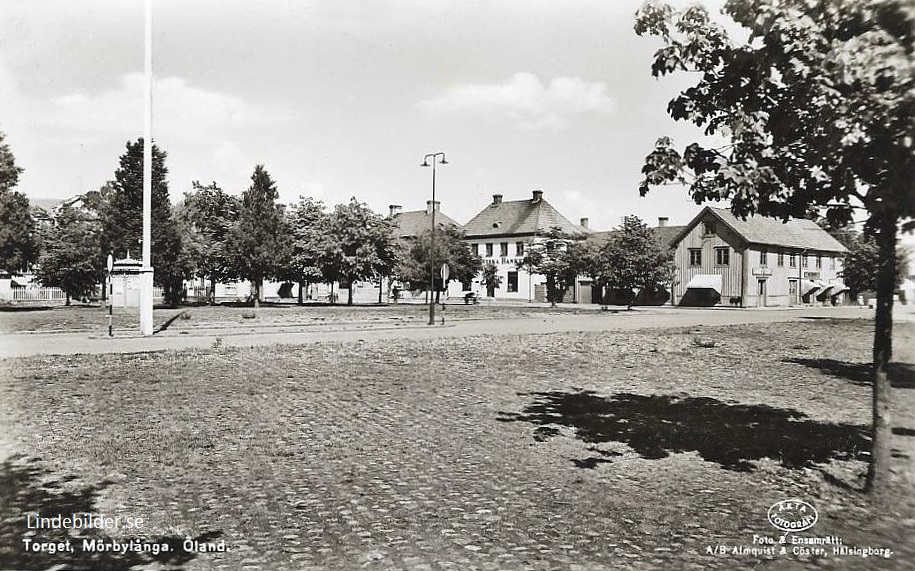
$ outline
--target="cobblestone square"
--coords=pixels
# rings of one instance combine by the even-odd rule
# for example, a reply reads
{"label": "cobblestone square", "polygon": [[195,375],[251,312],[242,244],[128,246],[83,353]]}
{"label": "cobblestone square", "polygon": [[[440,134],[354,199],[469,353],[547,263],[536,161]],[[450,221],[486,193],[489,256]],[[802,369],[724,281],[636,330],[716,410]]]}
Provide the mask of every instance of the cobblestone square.
{"label": "cobblestone square", "polygon": [[[874,510],[862,492],[870,416],[870,387],[866,378],[872,327],[868,321],[811,320],[804,322],[613,332],[564,333],[233,348],[113,355],[43,356],[0,361],[0,427],[4,433],[2,558],[20,568],[45,568],[75,559],[70,554],[23,554],[21,513],[74,510],[140,516],[148,523],[140,532],[120,530],[108,536],[180,544],[187,538],[226,543],[228,552],[163,554],[113,553],[79,556],[75,568],[298,569],[721,569],[910,568],[913,519],[903,500],[888,511]],[[754,547],[754,535],[780,537],[766,519],[769,506],[791,497],[808,501],[819,511],[815,536],[836,535],[849,545],[893,548],[890,559],[765,555],[711,554],[714,545]],[[48,538],[64,540],[66,531],[50,529]]]}

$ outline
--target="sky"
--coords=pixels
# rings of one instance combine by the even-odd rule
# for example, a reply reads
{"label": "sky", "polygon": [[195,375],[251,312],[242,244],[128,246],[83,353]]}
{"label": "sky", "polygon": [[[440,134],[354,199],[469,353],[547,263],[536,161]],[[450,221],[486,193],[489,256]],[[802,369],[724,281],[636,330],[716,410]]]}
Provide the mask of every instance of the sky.
{"label": "sky", "polygon": [[[665,188],[640,199],[637,188],[642,160],[659,136],[672,135],[683,143],[698,135],[692,126],[674,124],[665,114],[666,102],[685,86],[683,79],[655,80],[650,74],[651,57],[659,41],[635,36],[632,26],[640,1],[463,0],[459,2],[380,0],[276,1],[201,1],[153,0],[153,139],[168,153],[169,187],[173,203],[197,180],[216,183],[234,195],[247,188],[255,165],[263,163],[277,182],[281,201],[289,203],[310,195],[330,205],[356,198],[383,214],[395,203],[407,210],[422,209],[431,197],[431,170],[419,167],[425,154],[442,151],[450,164],[436,168],[436,197],[445,213],[464,223],[500,193],[508,200],[526,199],[536,188],[571,221],[588,216],[592,228],[609,229],[630,213],[651,221],[662,215],[684,224],[699,210],[682,189]],[[0,0],[0,128],[24,173],[17,188],[32,198],[64,198],[99,187],[112,178],[127,142],[143,135],[144,1],[19,2]]]}
{"label": "sky", "polygon": [[[690,83],[690,77],[652,78],[649,65],[660,40],[635,36],[632,23],[642,0],[466,0],[448,2],[408,0],[153,0],[153,138],[166,153],[172,202],[179,200],[195,180],[213,182],[240,196],[257,164],[264,164],[277,183],[281,201],[290,204],[307,195],[333,205],[355,197],[385,215],[391,203],[408,210],[422,209],[431,197],[432,172],[419,166],[426,153],[444,152],[449,163],[436,169],[436,196],[444,213],[466,223],[499,193],[507,200],[527,199],[536,188],[573,223],[587,216],[593,229],[610,229],[632,213],[653,224],[662,215],[673,224],[686,224],[699,210],[681,186],[656,189],[643,199],[638,192],[641,164],[659,136],[667,135],[683,146],[702,137],[695,126],[672,121],[665,113],[667,102]],[[0,127],[23,172],[18,189],[33,198],[64,198],[97,188],[112,178],[127,141],[143,136],[144,4],[143,0],[44,0],[40,2],[0,1]],[[707,0],[704,5],[717,14],[723,0]]]}

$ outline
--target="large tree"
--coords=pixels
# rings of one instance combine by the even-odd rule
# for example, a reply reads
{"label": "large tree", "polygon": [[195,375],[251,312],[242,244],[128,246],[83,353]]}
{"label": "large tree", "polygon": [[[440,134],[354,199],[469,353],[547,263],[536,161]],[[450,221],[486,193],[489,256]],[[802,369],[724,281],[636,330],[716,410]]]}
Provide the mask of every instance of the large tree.
{"label": "large tree", "polygon": [[323,202],[305,196],[288,212],[286,223],[291,235],[291,241],[288,248],[288,260],[283,269],[283,277],[299,284],[298,303],[302,305],[304,293],[309,284],[319,282],[324,278],[321,269],[321,256],[325,246],[328,218]]}
{"label": "large tree", "polygon": [[673,260],[673,251],[660,243],[655,232],[636,216],[625,216],[622,225],[598,251],[591,267],[591,273],[598,285],[617,291],[626,292],[628,309],[632,307],[637,291],[648,295],[669,286],[674,277],[675,267]]}
{"label": "large tree", "polygon": [[66,296],[66,305],[70,305],[71,298],[81,299],[90,296],[103,277],[105,261],[101,251],[101,227],[98,220],[87,211],[73,208],[67,204],[56,211],[49,226],[45,228],[42,240],[44,247],[35,273],[43,286],[62,288]]}
{"label": "large tree", "polygon": [[226,193],[214,182],[205,186],[194,180],[191,192],[186,192],[183,200],[176,206],[175,216],[179,224],[183,224],[189,239],[186,245],[192,259],[196,275],[210,281],[208,300],[211,305],[215,302],[215,284],[227,281],[233,277],[231,260],[229,254],[229,245],[232,228],[236,224],[241,203],[237,198]]}
{"label": "large tree", "polygon": [[[192,275],[192,267],[181,237],[180,229],[173,218],[167,183],[166,153],[153,144],[152,154],[151,219],[151,253],[155,284],[162,287],[167,303],[177,304],[181,298],[183,281]],[[128,141],[126,152],[120,157],[113,184],[104,207],[103,222],[105,229],[104,244],[111,248],[116,258],[130,253],[133,258],[140,258],[142,249],[143,166],[143,150],[144,142],[142,137],[135,142]]]}
{"label": "large tree", "polygon": [[266,279],[274,277],[280,272],[279,263],[282,259],[285,238],[284,207],[277,203],[278,193],[275,183],[263,165],[257,165],[251,177],[252,184],[243,194],[236,224],[233,228],[229,242],[229,248],[233,271],[237,276],[251,282],[253,292],[252,296],[254,306],[259,307],[262,283]]}
{"label": "large tree", "polygon": [[[396,275],[412,291],[426,291],[430,284],[430,277],[440,280],[440,269],[443,263],[449,264],[449,280],[465,283],[472,281],[483,269],[482,257],[474,254],[464,238],[463,230],[450,225],[441,225],[436,231],[434,256],[430,259],[431,245],[431,230],[425,230],[417,238],[406,240],[400,249],[402,253],[397,263]],[[447,291],[447,284],[442,283],[441,288]]]}
{"label": "large tree", "polygon": [[35,230],[35,225],[28,198],[24,195],[12,189],[18,184],[18,179],[23,170],[15,164],[14,156],[5,142],[5,135],[0,131],[0,270],[14,273],[24,270],[36,259],[38,252],[38,242]]}
{"label": "large tree", "polygon": [[[877,243],[873,237],[868,235],[860,235],[848,246],[849,250],[843,262],[842,277],[852,296],[856,297],[859,293],[867,291],[874,292],[877,287],[877,277],[879,273],[879,249]],[[897,250],[896,257],[896,276],[894,282],[894,287],[898,287],[908,273],[908,248],[900,246]]]}
{"label": "large tree", "polygon": [[848,222],[857,206],[868,214],[867,227],[878,247],[877,306],[873,355],[874,386],[873,395],[874,441],[867,485],[881,490],[888,479],[890,426],[888,365],[891,359],[893,285],[898,228],[915,214],[915,5],[906,0],[727,0],[723,12],[746,31],[740,38],[731,37],[697,5],[678,13],[668,5],[648,3],[637,13],[635,32],[659,37],[664,45],[656,52],[651,72],[656,76],[689,71],[697,81],[667,105],[671,118],[693,122],[709,136],[726,140],[727,144],[692,143],[680,151],[669,138],[661,138],[646,159],[640,191],[643,196],[652,187],[675,181],[686,185],[697,204],[707,200],[728,200],[736,216],[802,217],[813,207],[823,208],[831,222]]}
{"label": "large tree", "polygon": [[325,280],[349,285],[347,305],[353,305],[353,283],[360,280],[377,279],[390,273],[392,261],[392,226],[389,220],[373,212],[367,205],[352,198],[349,203],[337,205],[327,218],[325,243],[319,261]]}
{"label": "large tree", "polygon": [[553,307],[562,301],[568,288],[573,286],[578,275],[585,270],[582,264],[584,260],[581,252],[579,243],[582,237],[571,235],[562,231],[558,227],[554,227],[535,240],[526,250],[524,257],[517,264],[519,268],[524,268],[529,272],[541,274],[546,277],[547,299]]}

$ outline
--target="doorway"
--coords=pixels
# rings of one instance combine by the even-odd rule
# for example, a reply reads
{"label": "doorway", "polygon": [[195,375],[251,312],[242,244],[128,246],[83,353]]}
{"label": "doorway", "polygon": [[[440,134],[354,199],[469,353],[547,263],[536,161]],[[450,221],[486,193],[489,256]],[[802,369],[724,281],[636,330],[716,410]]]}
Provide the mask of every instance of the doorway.
{"label": "doorway", "polygon": [[767,307],[767,279],[758,279],[757,300],[757,307]]}
{"label": "doorway", "polygon": [[798,280],[794,279],[790,279],[788,283],[788,305],[793,306],[797,304],[798,300]]}

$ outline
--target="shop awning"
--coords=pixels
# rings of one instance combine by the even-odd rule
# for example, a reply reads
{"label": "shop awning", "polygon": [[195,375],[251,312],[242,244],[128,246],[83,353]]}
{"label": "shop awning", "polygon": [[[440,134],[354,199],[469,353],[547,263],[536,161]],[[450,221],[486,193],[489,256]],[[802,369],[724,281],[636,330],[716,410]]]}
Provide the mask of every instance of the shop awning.
{"label": "shop awning", "polygon": [[11,286],[14,287],[23,287],[21,288],[27,287],[27,283],[23,280],[21,278],[17,279],[18,278],[12,278],[11,281]]}
{"label": "shop awning", "polygon": [[719,274],[696,274],[688,283],[686,287],[688,289],[712,289],[721,295],[722,287],[722,276]]}
{"label": "shop awning", "polygon": [[806,295],[812,291],[820,287],[819,283],[809,280],[802,280],[801,287],[801,294]]}
{"label": "shop awning", "polygon": [[833,288],[829,295],[837,295],[844,292],[849,290],[849,288],[843,284],[840,283],[836,284],[832,284]]}

